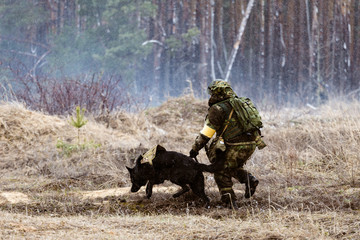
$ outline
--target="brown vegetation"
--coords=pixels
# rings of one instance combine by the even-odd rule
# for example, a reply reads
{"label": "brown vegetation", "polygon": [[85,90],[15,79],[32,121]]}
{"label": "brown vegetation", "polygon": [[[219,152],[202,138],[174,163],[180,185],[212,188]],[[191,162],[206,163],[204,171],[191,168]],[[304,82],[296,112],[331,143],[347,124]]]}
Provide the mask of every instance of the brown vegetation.
{"label": "brown vegetation", "polygon": [[[148,148],[159,143],[169,150],[174,150],[187,154],[196,135],[202,127],[207,107],[206,102],[187,96],[166,101],[162,106],[134,114],[120,112],[104,117],[85,116],[89,121],[81,130],[81,141],[87,147],[72,151],[69,156],[56,147],[58,139],[69,144],[77,143],[77,132],[68,122],[68,117],[51,116],[30,110],[18,103],[0,103],[0,213],[1,238],[60,238],[73,239],[96,238],[117,239],[121,238],[134,239],[328,239],[360,239],[360,165],[358,149],[360,138],[360,104],[356,102],[333,101],[316,109],[262,109],[265,126],[263,134],[269,147],[255,153],[246,167],[261,180],[257,193],[250,201],[243,198],[244,186],[235,184],[240,210],[236,212],[219,206],[219,195],[211,174],[206,174],[206,192],[212,201],[210,210],[200,207],[197,198],[190,192],[177,199],[171,197],[175,186],[167,183],[157,189],[150,200],[145,199],[144,191],[132,194],[128,193],[129,177],[124,165],[132,165],[132,159]],[[199,161],[208,162],[203,151],[199,155]],[[11,195],[18,197],[20,201],[11,202]]]}

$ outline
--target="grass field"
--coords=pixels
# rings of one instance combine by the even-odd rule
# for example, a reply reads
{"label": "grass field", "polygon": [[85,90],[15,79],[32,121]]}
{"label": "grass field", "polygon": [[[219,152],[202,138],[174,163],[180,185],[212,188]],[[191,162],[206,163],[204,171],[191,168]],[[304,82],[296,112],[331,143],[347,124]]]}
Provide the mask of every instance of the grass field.
{"label": "grass field", "polygon": [[[137,193],[129,193],[130,181],[125,165],[132,166],[134,158],[156,144],[161,144],[167,149],[188,154],[195,137],[202,127],[207,108],[206,102],[195,99],[189,96],[169,100],[159,107],[145,110],[139,113],[116,112],[106,116],[85,116],[90,121],[80,130],[80,148],[77,143],[77,130],[69,124],[69,116],[50,116],[40,112],[32,111],[18,103],[0,103],[0,239],[7,239],[360,239],[360,160],[358,150],[360,139],[360,102],[332,101],[315,109],[310,107],[280,109],[268,106],[261,108],[265,127],[263,131],[268,147],[255,153],[246,166],[261,182],[254,197],[248,200],[243,197],[244,185],[234,184],[240,209],[236,211],[222,207],[219,201],[220,197],[211,174],[206,173],[206,193],[211,199],[211,209],[202,208],[201,201],[190,192],[176,199],[171,198],[177,187],[169,183],[155,187],[153,197],[149,200],[145,198],[144,189]],[[200,162],[208,163],[205,154],[202,150],[199,157]]]}

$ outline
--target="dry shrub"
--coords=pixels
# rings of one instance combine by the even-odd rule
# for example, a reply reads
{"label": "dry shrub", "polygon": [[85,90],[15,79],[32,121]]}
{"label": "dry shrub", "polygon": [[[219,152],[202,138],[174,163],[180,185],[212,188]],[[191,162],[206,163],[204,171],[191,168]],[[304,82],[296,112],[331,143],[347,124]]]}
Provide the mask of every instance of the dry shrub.
{"label": "dry shrub", "polygon": [[360,184],[360,171],[359,154],[357,148],[360,138],[360,125],[357,120],[360,116],[360,106],[358,102],[338,102],[334,101],[315,109],[304,108],[300,109],[283,109],[275,114],[265,112],[265,134],[268,147],[261,152],[257,152],[250,165],[254,173],[260,177],[267,187],[266,191],[271,196],[273,201],[283,207],[308,208],[316,210],[323,209],[338,209],[345,208],[360,209],[360,192],[358,188]]}
{"label": "dry shrub", "polygon": [[[296,111],[303,114],[294,117],[289,114],[291,110],[283,112],[284,116],[279,117],[277,122],[269,122],[264,133],[267,137],[269,144],[269,151],[271,155],[274,155],[271,160],[276,162],[279,169],[285,171],[299,169],[316,173],[325,173],[328,177],[332,176],[337,181],[332,184],[355,184],[358,180],[360,168],[359,163],[359,154],[357,149],[360,139],[360,125],[357,119],[360,115],[360,106],[358,102],[346,103],[331,102],[315,110],[300,109]],[[286,166],[285,168],[280,166]]]}
{"label": "dry shrub", "polygon": [[123,80],[121,76],[117,75],[109,75],[101,73],[85,74],[69,78],[65,77],[62,78],[37,75],[38,76],[28,75],[21,75],[18,71],[13,71],[15,77],[9,80],[5,79],[3,84],[0,83],[0,100],[11,101],[17,101],[24,102],[30,108],[36,110],[40,110],[50,114],[69,114],[77,105],[85,108],[90,112],[100,114],[107,113],[119,109],[136,110],[141,106],[144,101],[142,96],[133,97],[128,91],[130,84]]}

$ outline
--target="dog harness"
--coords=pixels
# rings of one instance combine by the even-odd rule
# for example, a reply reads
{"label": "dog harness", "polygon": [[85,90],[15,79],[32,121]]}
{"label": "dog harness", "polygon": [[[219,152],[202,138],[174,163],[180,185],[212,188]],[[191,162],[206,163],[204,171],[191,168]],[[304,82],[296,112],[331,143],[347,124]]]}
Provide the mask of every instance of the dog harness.
{"label": "dog harness", "polygon": [[141,164],[148,163],[151,165],[153,165],[153,160],[156,156],[158,149],[159,146],[160,148],[165,150],[165,148],[160,145],[157,145],[155,146],[142,155],[143,159],[140,162]]}
{"label": "dog harness", "polygon": [[140,163],[142,164],[146,163],[150,163],[148,164],[153,165],[152,160],[155,158],[156,154],[157,144],[156,146],[147,151],[146,153],[142,155],[143,157],[143,158]]}

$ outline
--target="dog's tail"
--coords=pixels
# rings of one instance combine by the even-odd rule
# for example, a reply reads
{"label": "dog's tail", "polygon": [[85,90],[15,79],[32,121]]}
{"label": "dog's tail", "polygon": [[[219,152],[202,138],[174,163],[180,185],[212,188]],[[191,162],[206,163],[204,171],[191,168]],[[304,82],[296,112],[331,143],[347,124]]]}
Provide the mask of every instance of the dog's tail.
{"label": "dog's tail", "polygon": [[204,164],[202,163],[196,162],[195,167],[198,170],[202,172],[207,172],[214,173],[222,169],[222,166],[218,163],[213,163],[209,165]]}
{"label": "dog's tail", "polygon": [[211,165],[209,165],[203,164],[198,161],[197,157],[193,157],[193,158],[195,161],[195,169],[200,171],[203,172],[209,172],[214,173],[212,168]]}

